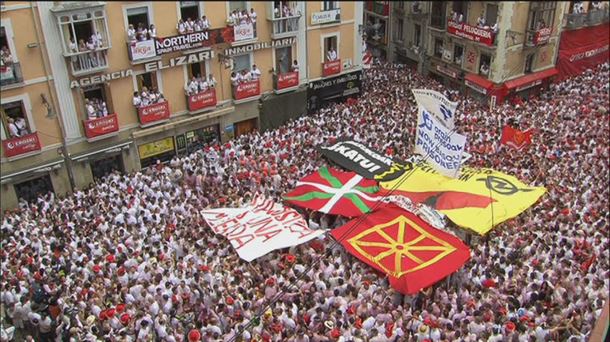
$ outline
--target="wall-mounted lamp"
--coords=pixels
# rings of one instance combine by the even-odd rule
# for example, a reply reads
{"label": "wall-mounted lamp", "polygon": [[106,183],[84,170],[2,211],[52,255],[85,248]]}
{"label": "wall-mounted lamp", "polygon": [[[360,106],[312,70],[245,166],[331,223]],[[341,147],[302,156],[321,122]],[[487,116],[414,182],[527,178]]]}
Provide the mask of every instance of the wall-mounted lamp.
{"label": "wall-mounted lamp", "polygon": [[40,95],[42,100],[43,105],[46,107],[47,111],[47,118],[51,118],[55,116],[55,113],[53,108],[51,104],[47,99],[45,95],[46,94],[41,93]]}

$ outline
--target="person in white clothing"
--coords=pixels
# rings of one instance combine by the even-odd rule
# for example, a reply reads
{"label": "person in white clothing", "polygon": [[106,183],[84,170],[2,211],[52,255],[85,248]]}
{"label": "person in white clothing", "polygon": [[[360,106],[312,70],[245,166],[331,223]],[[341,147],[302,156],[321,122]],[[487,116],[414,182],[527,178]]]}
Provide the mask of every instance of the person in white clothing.
{"label": "person in white clothing", "polygon": [[9,117],[8,119],[9,133],[12,138],[20,137],[21,136],[19,132],[19,130],[15,123],[15,121],[13,118]]}
{"label": "person in white clothing", "polygon": [[256,80],[260,79],[261,75],[261,71],[258,69],[256,65],[253,65],[250,74],[251,74],[251,78],[252,80]]}
{"label": "person in white clothing", "polygon": [[335,61],[337,58],[337,53],[333,47],[330,47],[327,53],[327,61]]}

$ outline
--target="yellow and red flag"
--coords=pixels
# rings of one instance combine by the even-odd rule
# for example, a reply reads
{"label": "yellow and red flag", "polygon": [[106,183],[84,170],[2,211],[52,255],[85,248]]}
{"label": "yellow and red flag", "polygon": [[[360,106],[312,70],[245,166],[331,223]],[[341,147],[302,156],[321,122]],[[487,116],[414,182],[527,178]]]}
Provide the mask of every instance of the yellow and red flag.
{"label": "yellow and red flag", "polygon": [[434,228],[415,215],[398,207],[390,205],[364,217],[353,220],[331,232],[332,236],[338,241],[354,256],[376,269],[388,275],[391,287],[404,294],[412,294],[441,280],[461,267],[470,257],[470,250],[463,242],[453,235]]}
{"label": "yellow and red flag", "polygon": [[471,229],[479,234],[484,235],[496,225],[516,216],[534,204],[547,190],[543,187],[531,187],[524,184],[515,177],[490,169],[477,169],[462,167],[459,178],[450,178],[438,173],[430,166],[424,162],[413,164],[413,169],[395,180],[379,183],[386,193],[391,191],[395,195],[402,195],[409,198],[416,203],[423,203],[444,214],[452,221],[459,226]]}
{"label": "yellow and red flag", "polygon": [[510,146],[518,150],[521,150],[532,143],[533,130],[529,129],[525,131],[521,131],[510,126],[506,125],[503,129],[501,139],[501,144],[505,145]]}

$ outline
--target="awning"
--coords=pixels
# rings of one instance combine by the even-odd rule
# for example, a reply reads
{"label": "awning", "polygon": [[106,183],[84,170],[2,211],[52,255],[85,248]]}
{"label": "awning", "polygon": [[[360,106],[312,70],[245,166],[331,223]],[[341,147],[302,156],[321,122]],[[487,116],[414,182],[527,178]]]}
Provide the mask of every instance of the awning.
{"label": "awning", "polygon": [[465,84],[476,91],[481,93],[487,95],[488,90],[489,90],[493,87],[494,83],[483,77],[473,73],[470,73],[465,76]]}
{"label": "awning", "polygon": [[505,82],[505,87],[510,90],[520,91],[537,85],[541,84],[543,79],[549,78],[558,74],[558,70],[554,67],[546,70],[525,75],[521,77]]}

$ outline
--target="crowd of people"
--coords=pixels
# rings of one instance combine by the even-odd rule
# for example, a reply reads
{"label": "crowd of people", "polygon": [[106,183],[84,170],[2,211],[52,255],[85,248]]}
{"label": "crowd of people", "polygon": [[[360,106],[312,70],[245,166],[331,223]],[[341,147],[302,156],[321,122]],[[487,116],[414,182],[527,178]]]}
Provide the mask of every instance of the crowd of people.
{"label": "crowd of people", "polygon": [[133,95],[132,101],[133,105],[137,108],[144,107],[154,104],[167,101],[164,96],[155,86],[149,90],[147,86],[143,86],[141,92],[135,91]]}
{"label": "crowd of people", "polygon": [[192,20],[189,16],[186,21],[181,18],[177,24],[176,28],[180,34],[207,31],[210,27],[210,22],[204,14],[200,19]]}
{"label": "crowd of people", "polygon": [[[608,115],[609,64],[564,81],[517,105],[509,101],[490,110],[488,106],[399,65],[381,64],[366,71],[363,94],[358,100],[326,106],[314,115],[301,117],[272,130],[242,135],[223,144],[213,144],[191,154],[132,174],[111,173],[107,178],[69,196],[48,193],[32,203],[21,201],[19,209],[5,213],[2,222],[2,247],[0,251],[2,279],[3,336],[13,334],[39,341],[371,341],[586,341],[609,295],[608,246]],[[386,279],[336,245],[328,235],[309,243],[273,252],[250,263],[244,262],[225,239],[214,234],[199,214],[203,208],[240,207],[258,193],[280,201],[282,194],[293,188],[300,178],[327,164],[315,147],[345,135],[383,152],[405,158],[411,155],[416,127],[416,108],[410,88],[436,89],[459,103],[455,127],[468,137],[469,166],[492,168],[513,175],[529,185],[546,187],[549,191],[535,205],[516,218],[500,224],[486,236],[467,239],[473,254],[470,261],[452,276],[412,296],[403,296],[390,288]],[[499,146],[501,128],[508,123],[520,129],[535,128],[533,144],[521,151]],[[333,228],[345,223],[347,219],[301,210],[311,228]]]}
{"label": "crowd of people", "polygon": [[157,31],[155,25],[151,24],[147,27],[145,24],[141,22],[137,24],[137,28],[132,24],[128,25],[127,35],[129,43],[134,43],[140,41],[151,40],[157,38]]}
{"label": "crowd of people", "polygon": [[237,10],[233,10],[230,14],[226,21],[229,26],[244,25],[242,24],[252,23],[255,29],[256,28],[257,14],[253,7],[248,13],[247,9]]}
{"label": "crowd of people", "polygon": [[230,78],[232,86],[236,87],[241,84],[259,80],[262,74],[259,68],[254,64],[250,70],[244,69],[240,71],[236,71],[232,72]]}
{"label": "crowd of people", "polygon": [[88,120],[93,120],[99,118],[105,117],[109,115],[109,113],[106,102],[102,99],[98,98],[85,98],[85,107],[87,114]]}
{"label": "crowd of people", "polygon": [[191,96],[199,93],[208,91],[210,89],[215,87],[217,83],[216,80],[212,74],[209,74],[207,78],[202,76],[198,74],[191,78],[191,81],[187,82],[185,86],[185,92],[187,96]]}

